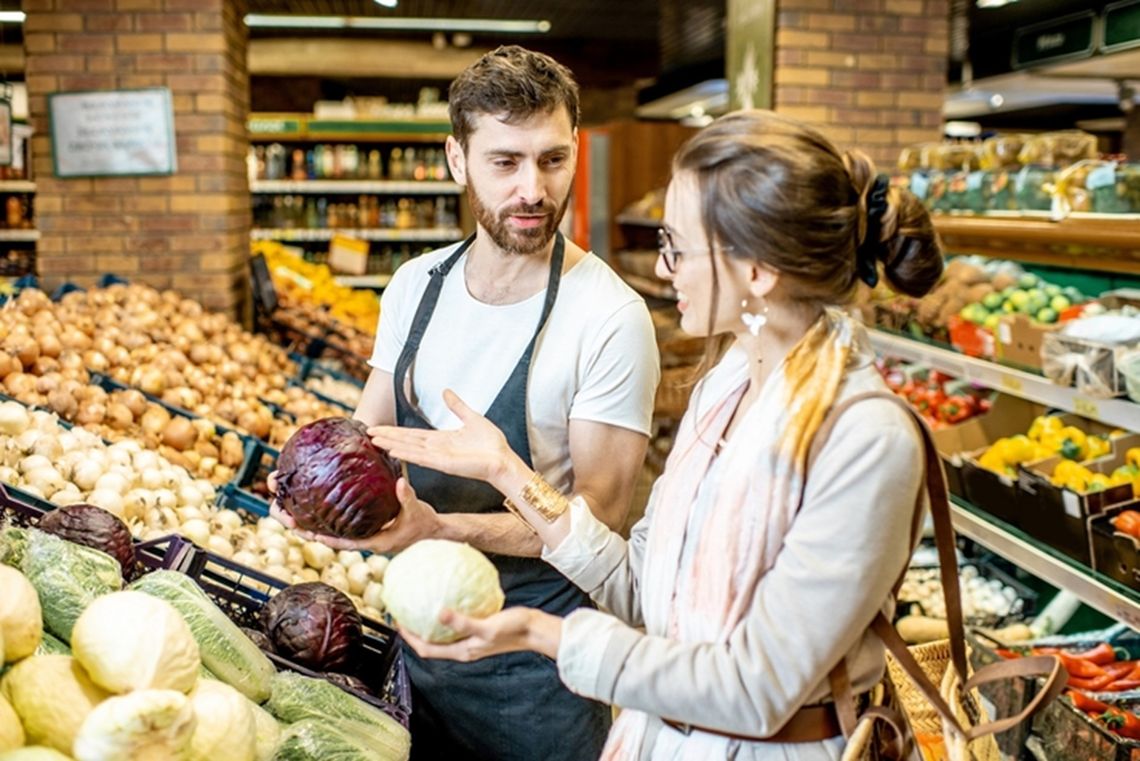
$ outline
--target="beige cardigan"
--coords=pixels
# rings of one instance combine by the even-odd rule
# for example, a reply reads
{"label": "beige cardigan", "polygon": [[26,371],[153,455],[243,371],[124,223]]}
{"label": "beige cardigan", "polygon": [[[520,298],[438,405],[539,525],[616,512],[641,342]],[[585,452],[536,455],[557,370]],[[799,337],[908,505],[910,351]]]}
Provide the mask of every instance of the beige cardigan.
{"label": "beige cardigan", "polygon": [[[855,690],[867,689],[881,677],[884,660],[882,646],[866,629],[877,610],[891,611],[890,589],[909,559],[908,532],[921,478],[922,444],[905,412],[886,400],[870,400],[856,405],[841,417],[812,469],[802,508],[789,531],[773,569],[760,581],[750,610],[726,645],[673,642],[654,631],[642,632],[644,608],[665,602],[640,598],[639,589],[648,525],[653,519],[654,493],[643,519],[635,525],[627,542],[604,526],[579,499],[571,504],[571,533],[557,549],[543,556],[609,612],[581,609],[566,618],[557,660],[561,677],[570,689],[586,697],[680,721],[758,737],[775,733],[800,707],[828,699],[827,673],[845,653]],[[725,742],[726,758],[835,758],[843,742],[780,746]],[[885,387],[872,366],[850,371],[838,400]],[[660,725],[660,735],[647,741],[649,758],[670,758],[668,735],[676,731]]]}

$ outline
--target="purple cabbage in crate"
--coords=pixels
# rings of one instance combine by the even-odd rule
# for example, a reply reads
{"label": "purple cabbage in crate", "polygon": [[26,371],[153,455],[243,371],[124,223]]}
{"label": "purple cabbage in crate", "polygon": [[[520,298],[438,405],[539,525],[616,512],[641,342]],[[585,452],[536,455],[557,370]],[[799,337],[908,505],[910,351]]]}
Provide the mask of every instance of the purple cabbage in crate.
{"label": "purple cabbage in crate", "polygon": [[104,552],[118,561],[124,579],[129,579],[135,563],[135,554],[132,537],[126,523],[105,509],[89,504],[79,503],[48,511],[39,521],[38,528],[65,540]]}
{"label": "purple cabbage in crate", "polygon": [[363,638],[361,618],[349,598],[334,587],[320,582],[307,582],[285,588],[270,599],[261,613],[263,626],[277,654],[314,671],[337,671],[348,665]]}
{"label": "purple cabbage in crate", "polygon": [[395,493],[396,482],[401,474],[400,463],[370,442],[364,423],[344,418],[323,418],[300,428],[285,444],[277,463],[277,501],[302,530],[352,539],[371,537],[399,514],[400,505]]}

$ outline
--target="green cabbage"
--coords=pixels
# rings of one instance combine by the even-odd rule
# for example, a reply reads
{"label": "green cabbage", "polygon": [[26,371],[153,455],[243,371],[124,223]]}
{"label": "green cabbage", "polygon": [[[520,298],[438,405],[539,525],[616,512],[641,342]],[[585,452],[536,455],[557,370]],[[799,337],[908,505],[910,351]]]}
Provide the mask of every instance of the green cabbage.
{"label": "green cabbage", "polygon": [[47,632],[44,632],[41,642],[35,653],[38,655],[71,655],[71,648],[64,642]]}
{"label": "green cabbage", "polygon": [[66,642],[70,642],[72,627],[81,614],[97,597],[121,589],[122,581],[120,566],[116,560],[105,553],[66,541],[34,529],[28,529],[26,533],[26,542],[21,568],[37,591],[40,601],[45,629]]}
{"label": "green cabbage", "polygon": [[276,761],[394,761],[408,758],[407,751],[400,754],[387,747],[379,746],[368,737],[366,727],[357,729],[350,723],[327,722],[315,719],[304,719],[286,727],[275,757]]}
{"label": "green cabbage", "polygon": [[0,752],[0,761],[71,761],[71,757],[63,754],[51,748],[40,746],[29,746],[5,752]]}
{"label": "green cabbage", "polygon": [[[370,747],[371,758],[406,759],[412,742],[408,731],[386,713],[324,680],[310,678],[291,672],[280,672],[273,678],[271,698],[265,707],[279,720],[291,724],[311,719],[325,727],[335,727],[338,734]],[[287,758],[307,758],[307,756],[288,756]],[[282,748],[287,741],[283,736]]]}
{"label": "green cabbage", "polygon": [[256,751],[255,755],[256,761],[273,761],[280,743],[281,728],[276,719],[263,708],[250,702],[254,718],[256,741]]}
{"label": "green cabbage", "polygon": [[142,689],[106,699],[88,714],[75,738],[73,754],[78,761],[108,761],[112,759],[130,759],[134,761],[186,761],[190,756],[191,741],[196,723],[195,714],[189,699],[179,691],[160,689]]}
{"label": "green cabbage", "polygon": [[262,703],[269,697],[271,680],[275,672],[273,664],[257,646],[207,597],[194,580],[179,572],[159,570],[145,575],[130,585],[130,589],[138,591],[169,602],[181,613],[198,645],[203,665],[219,680],[233,687],[255,703]]}

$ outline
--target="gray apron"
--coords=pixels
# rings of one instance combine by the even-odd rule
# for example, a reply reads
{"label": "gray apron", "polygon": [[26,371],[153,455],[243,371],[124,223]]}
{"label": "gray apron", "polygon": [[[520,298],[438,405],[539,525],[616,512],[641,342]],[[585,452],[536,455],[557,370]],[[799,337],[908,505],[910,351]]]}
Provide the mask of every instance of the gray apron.
{"label": "gray apron", "polygon": [[[404,650],[413,687],[412,761],[457,761],[462,759],[536,761],[591,761],[599,756],[611,723],[610,708],[571,694],[560,681],[554,661],[533,652],[510,653],[470,663],[419,659],[409,647]],[[559,289],[565,244],[562,234],[557,234],[541,317],[529,344],[484,416],[501,429],[513,451],[533,468],[528,437],[526,399],[530,366],[537,340],[551,312]],[[499,572],[507,606],[528,606],[562,616],[591,603],[586,595],[542,559],[489,555]],[[418,496],[441,513],[504,513],[503,495],[485,482],[451,476],[437,471],[408,465],[409,479]],[[415,314],[411,329],[394,371],[397,425],[430,430],[431,426],[407,397],[404,383],[433,313],[446,276],[475,240],[473,235],[442,263],[430,270],[431,278]]]}

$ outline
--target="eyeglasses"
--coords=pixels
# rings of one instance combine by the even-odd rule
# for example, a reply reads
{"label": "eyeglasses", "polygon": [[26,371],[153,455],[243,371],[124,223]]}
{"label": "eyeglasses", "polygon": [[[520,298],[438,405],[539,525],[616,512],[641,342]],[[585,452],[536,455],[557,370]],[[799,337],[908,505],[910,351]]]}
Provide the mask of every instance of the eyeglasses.
{"label": "eyeglasses", "polygon": [[[706,253],[712,254],[712,250],[706,249],[699,251],[681,251],[676,248],[669,232],[666,228],[659,228],[657,232],[658,251],[668,272],[675,273],[678,261],[683,254]],[[723,246],[718,249],[724,251],[728,251],[732,250],[732,246]]]}

